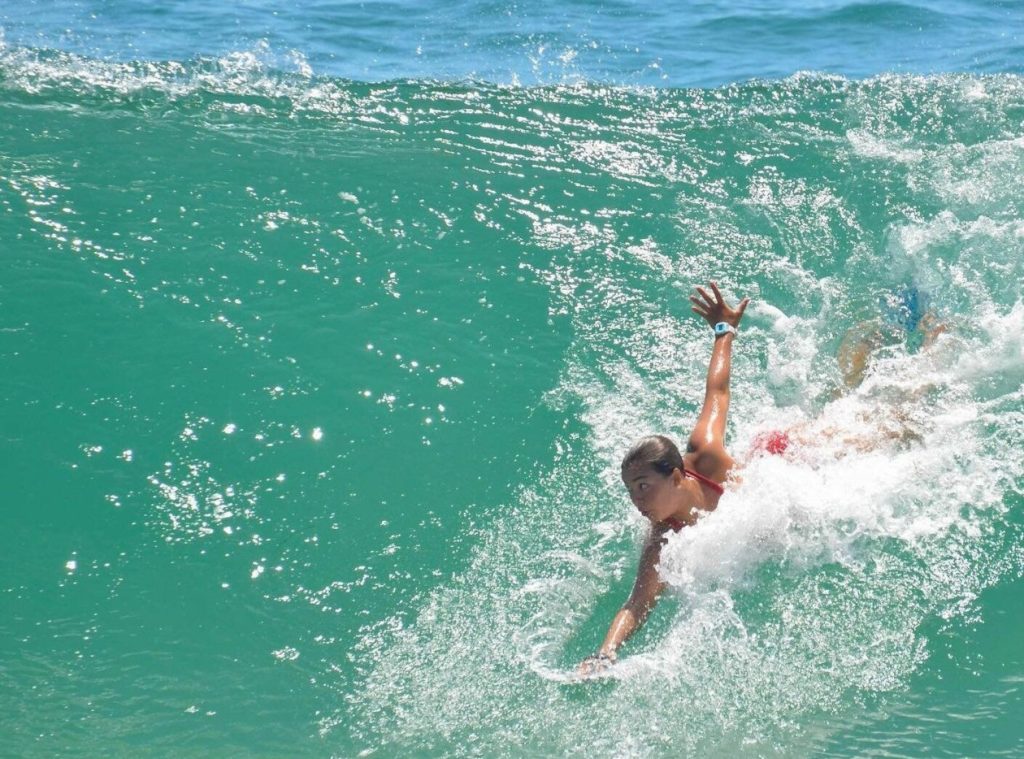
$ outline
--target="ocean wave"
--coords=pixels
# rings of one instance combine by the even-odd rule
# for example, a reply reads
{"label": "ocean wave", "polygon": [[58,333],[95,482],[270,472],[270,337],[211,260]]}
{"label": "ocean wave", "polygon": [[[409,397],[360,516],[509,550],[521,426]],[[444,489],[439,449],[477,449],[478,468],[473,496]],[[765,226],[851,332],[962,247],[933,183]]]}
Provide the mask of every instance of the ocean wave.
{"label": "ocean wave", "polygon": [[[1021,78],[1008,75],[881,76],[862,81],[808,73],[704,89],[640,89],[592,83],[541,87],[404,80],[375,85],[317,76],[301,65],[244,53],[177,63],[112,63],[44,50],[0,49],[0,198],[4,239],[14,241],[7,298],[66,293],[65,308],[114,308],[127,334],[90,321],[85,340],[120,357],[95,372],[139,378],[115,405],[82,395],[83,418],[102,430],[110,413],[147,445],[89,442],[75,472],[110,484],[111,508],[133,509],[138,556],[155,544],[197,563],[216,553],[218,575],[251,585],[252,636],[266,617],[285,620],[264,654],[275,666],[310,666],[294,687],[320,709],[311,719],[332,751],[467,755],[506,745],[508,754],[809,755],[936,662],[936,631],[956,631],[978,616],[978,596],[1020,573],[1020,472],[1022,367]],[[735,354],[731,438],[742,451],[759,431],[802,420],[830,441],[796,458],[755,460],[718,511],[669,543],[662,571],[673,592],[612,674],[585,690],[569,682],[572,665],[592,649],[628,587],[642,525],[623,496],[615,464],[630,440],[653,429],[683,436],[703,391],[709,335],[689,314],[684,293],[713,277],[733,296],[754,296]],[[841,397],[836,351],[849,327],[878,318],[878,295],[911,280],[928,293],[949,330],[930,352],[902,343],[884,347],[861,389]],[[508,442],[513,421],[530,415],[551,420],[535,448]],[[482,512],[457,489],[463,481],[501,499]],[[886,438],[870,452],[842,447],[845,435]],[[423,535],[436,540],[437,571],[424,578]],[[904,421],[912,434],[902,441],[884,436]],[[163,355],[169,335],[180,335],[179,354]]]}

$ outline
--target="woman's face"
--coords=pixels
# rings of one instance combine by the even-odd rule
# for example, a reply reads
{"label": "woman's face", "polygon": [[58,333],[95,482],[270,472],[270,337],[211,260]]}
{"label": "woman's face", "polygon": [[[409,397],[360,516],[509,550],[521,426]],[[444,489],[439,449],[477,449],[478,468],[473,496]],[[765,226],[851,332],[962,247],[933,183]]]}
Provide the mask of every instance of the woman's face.
{"label": "woman's face", "polygon": [[683,478],[679,470],[674,470],[671,475],[666,476],[645,465],[632,465],[623,470],[622,479],[629,493],[631,500],[640,513],[653,522],[661,522],[673,516],[680,509],[681,483]]}

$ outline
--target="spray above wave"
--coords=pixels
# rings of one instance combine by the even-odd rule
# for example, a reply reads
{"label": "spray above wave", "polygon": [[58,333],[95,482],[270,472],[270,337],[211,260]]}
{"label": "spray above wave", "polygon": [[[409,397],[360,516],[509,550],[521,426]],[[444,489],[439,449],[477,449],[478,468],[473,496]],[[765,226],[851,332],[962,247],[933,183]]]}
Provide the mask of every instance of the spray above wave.
{"label": "spray above wave", "polygon": [[[275,52],[265,43],[259,43],[249,50],[237,51],[216,57],[200,57],[187,61],[144,61],[112,62],[61,51],[9,46],[0,41],[0,89],[24,95],[93,100],[100,102],[153,104],[154,99],[188,106],[190,99],[205,96],[221,100],[221,107],[243,113],[284,116],[292,111],[309,109],[331,114],[343,106],[345,81],[316,79],[304,56],[299,51]],[[238,102],[237,98],[249,99],[252,103]]]}

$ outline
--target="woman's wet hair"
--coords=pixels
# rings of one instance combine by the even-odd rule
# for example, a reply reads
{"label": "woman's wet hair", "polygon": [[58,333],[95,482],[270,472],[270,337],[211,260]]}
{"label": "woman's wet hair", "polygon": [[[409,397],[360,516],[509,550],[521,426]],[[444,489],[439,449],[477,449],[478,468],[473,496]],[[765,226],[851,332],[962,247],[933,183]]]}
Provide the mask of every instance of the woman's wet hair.
{"label": "woman's wet hair", "polygon": [[621,467],[623,471],[630,467],[650,468],[665,476],[670,475],[675,468],[684,471],[683,461],[679,450],[671,439],[663,435],[653,435],[637,441],[626,454],[622,461]]}

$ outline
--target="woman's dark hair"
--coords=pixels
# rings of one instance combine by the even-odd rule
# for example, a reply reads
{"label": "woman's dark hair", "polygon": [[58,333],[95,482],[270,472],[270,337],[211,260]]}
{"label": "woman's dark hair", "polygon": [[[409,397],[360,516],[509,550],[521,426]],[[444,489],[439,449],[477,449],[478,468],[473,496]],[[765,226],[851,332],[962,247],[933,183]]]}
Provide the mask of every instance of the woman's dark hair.
{"label": "woman's dark hair", "polygon": [[622,461],[621,467],[623,471],[629,467],[636,466],[653,469],[666,476],[670,475],[674,469],[678,468],[681,472],[685,471],[682,457],[675,443],[668,437],[661,435],[653,435],[637,441],[626,454]]}

